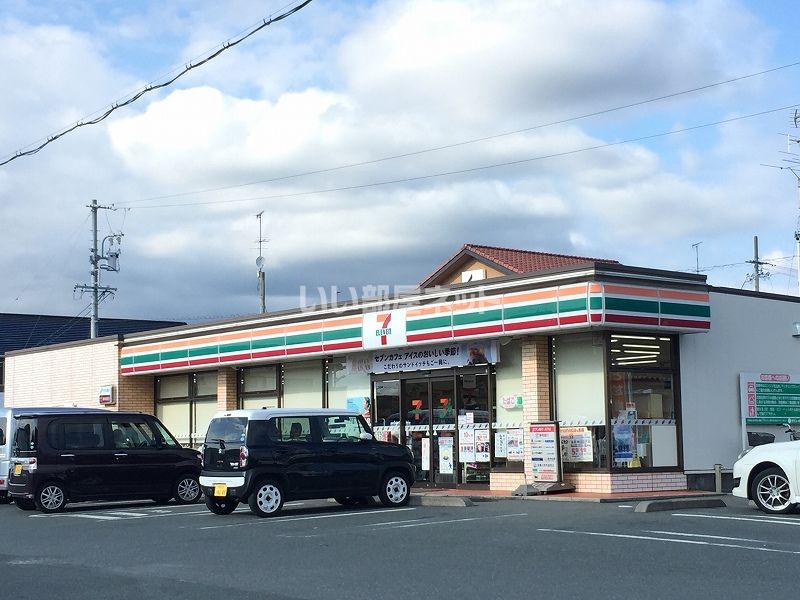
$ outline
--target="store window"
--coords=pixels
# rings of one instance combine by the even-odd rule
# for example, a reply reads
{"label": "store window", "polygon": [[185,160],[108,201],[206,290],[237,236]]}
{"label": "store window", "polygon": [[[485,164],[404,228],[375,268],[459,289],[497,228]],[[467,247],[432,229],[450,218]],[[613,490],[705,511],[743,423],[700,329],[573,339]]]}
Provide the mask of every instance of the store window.
{"label": "store window", "polygon": [[283,364],[283,398],[282,407],[297,408],[301,407],[318,408],[323,406],[324,360],[319,360],[293,363]]}
{"label": "store window", "polygon": [[674,342],[672,337],[612,334],[610,338],[610,356],[609,387],[613,445],[612,466],[621,468],[675,467],[679,466],[675,385]]}
{"label": "store window", "polygon": [[216,410],[217,400],[217,371],[203,372],[156,377],[156,416],[175,436],[182,445],[202,445],[210,419]]}
{"label": "store window", "polygon": [[566,472],[586,469],[608,467],[607,428],[605,402],[605,335],[596,333],[583,333],[553,337],[552,342],[552,374],[554,397],[555,417],[560,423],[563,468]]}
{"label": "store window", "polygon": [[330,359],[327,364],[327,384],[328,406],[332,408],[342,408],[359,411],[367,421],[371,423],[371,410],[370,395],[371,381],[370,377],[371,361],[368,354],[355,354]]}
{"label": "store window", "polygon": [[373,413],[373,432],[378,440],[400,443],[400,395],[401,385],[399,380],[379,380],[374,382],[374,397],[375,401]]}
{"label": "store window", "polygon": [[240,369],[239,406],[244,409],[275,408],[279,406],[279,365],[274,365],[247,368]]}
{"label": "store window", "polygon": [[522,473],[524,464],[523,443],[523,417],[522,354],[521,341],[511,340],[506,343],[501,342],[499,350],[500,360],[495,369],[495,390],[493,405],[494,420],[492,424],[493,441],[492,448],[492,467]]}

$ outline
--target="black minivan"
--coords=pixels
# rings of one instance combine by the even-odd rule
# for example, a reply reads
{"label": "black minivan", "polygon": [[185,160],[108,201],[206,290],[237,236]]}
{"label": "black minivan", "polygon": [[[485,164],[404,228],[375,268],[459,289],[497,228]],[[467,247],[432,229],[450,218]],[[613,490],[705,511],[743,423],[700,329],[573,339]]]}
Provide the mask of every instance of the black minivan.
{"label": "black minivan", "polygon": [[358,412],[333,409],[280,409],[224,411],[216,414],[210,423],[203,448],[203,469],[200,480],[208,509],[217,515],[231,514],[241,502],[248,502],[251,511],[262,518],[279,514],[285,500],[333,498],[341,504],[358,504],[377,494],[384,506],[395,507],[408,503],[414,479],[413,455],[407,446],[375,440],[365,420]]}
{"label": "black minivan", "polygon": [[68,501],[148,499],[164,504],[173,498],[181,505],[198,501],[201,495],[198,478],[201,470],[201,456],[196,450],[182,447],[157,418],[143,413],[133,412],[88,411],[57,414],[32,410],[16,417],[9,478],[9,493],[18,507],[23,510],[37,509],[47,513],[63,510]]}

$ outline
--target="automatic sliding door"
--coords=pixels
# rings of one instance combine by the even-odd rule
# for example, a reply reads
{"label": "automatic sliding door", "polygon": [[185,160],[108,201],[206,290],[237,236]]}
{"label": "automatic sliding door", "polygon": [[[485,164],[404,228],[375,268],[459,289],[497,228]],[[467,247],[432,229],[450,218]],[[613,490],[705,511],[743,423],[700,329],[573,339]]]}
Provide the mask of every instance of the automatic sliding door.
{"label": "automatic sliding door", "polygon": [[433,479],[435,483],[451,485],[458,483],[457,472],[455,467],[456,421],[455,387],[453,377],[438,379],[430,379],[430,389],[432,401],[432,456]]}
{"label": "automatic sliding door", "polygon": [[430,416],[431,402],[429,384],[427,378],[419,380],[408,380],[403,383],[403,408],[405,415],[405,435],[406,443],[411,449],[413,454],[416,473],[416,482],[431,482],[431,427]]}

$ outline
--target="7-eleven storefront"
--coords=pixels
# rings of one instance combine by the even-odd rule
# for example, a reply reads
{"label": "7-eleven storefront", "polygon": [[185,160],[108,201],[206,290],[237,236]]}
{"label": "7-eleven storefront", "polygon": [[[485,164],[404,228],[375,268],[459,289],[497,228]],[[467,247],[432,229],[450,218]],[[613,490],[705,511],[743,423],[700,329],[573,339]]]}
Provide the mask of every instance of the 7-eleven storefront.
{"label": "7-eleven storefront", "polygon": [[523,276],[429,290],[384,301],[368,300],[345,306],[326,307],[126,336],[119,346],[119,410],[133,405],[123,390],[152,391],[151,408],[185,444],[200,444],[211,415],[218,409],[321,406],[359,409],[370,421],[378,438],[408,445],[414,453],[420,486],[481,486],[510,490],[533,479],[528,431],[531,423],[558,419],[562,429],[562,455],[565,477],[581,491],[620,491],[650,489],[686,489],[681,434],[679,336],[710,329],[709,297],[704,278],[690,274],[637,270],[612,264],[537,276]]}

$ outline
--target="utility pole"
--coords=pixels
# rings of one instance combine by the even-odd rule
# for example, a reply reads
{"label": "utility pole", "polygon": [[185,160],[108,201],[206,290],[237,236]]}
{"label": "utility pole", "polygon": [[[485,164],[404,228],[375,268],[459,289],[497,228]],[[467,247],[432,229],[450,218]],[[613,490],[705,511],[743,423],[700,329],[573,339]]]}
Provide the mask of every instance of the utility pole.
{"label": "utility pole", "polygon": [[[99,302],[102,296],[116,292],[116,288],[99,285],[99,273],[100,269],[118,272],[120,250],[113,251],[114,243],[120,244],[123,233],[112,234],[104,238],[98,249],[97,210],[114,210],[113,206],[99,206],[95,198],[91,205],[87,205],[92,214],[92,222],[93,242],[89,259],[91,267],[90,272],[92,279],[92,285],[80,284],[74,285],[74,291],[79,290],[83,293],[88,291],[92,292],[92,306],[90,330],[90,338],[95,339],[98,333],[99,307]],[[106,242],[109,242],[109,250],[106,255],[105,246]]]}
{"label": "utility pole", "polygon": [[256,264],[258,269],[257,273],[260,302],[260,313],[266,313],[265,280],[265,274],[263,268],[264,264],[264,260],[262,252],[262,242],[266,241],[262,236],[262,220],[263,210],[256,215],[259,223],[259,237],[258,241],[259,245],[259,254],[256,260]]}
{"label": "utility pole", "polygon": [[[758,236],[754,236],[754,256],[753,260],[745,262],[753,264],[754,272],[752,276],[753,278],[755,291],[760,291],[760,287],[761,265],[768,264],[765,262],[759,260]],[[769,274],[767,272],[767,277]]]}

